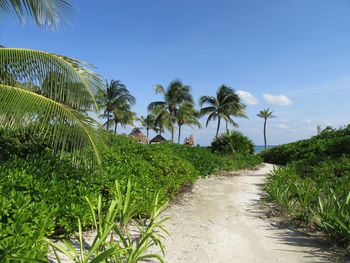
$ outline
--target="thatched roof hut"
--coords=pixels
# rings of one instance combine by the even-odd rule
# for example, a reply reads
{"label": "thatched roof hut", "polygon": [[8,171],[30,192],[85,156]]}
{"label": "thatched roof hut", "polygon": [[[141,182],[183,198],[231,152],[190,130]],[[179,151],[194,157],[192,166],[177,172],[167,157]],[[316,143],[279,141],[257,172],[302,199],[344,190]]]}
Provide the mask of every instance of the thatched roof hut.
{"label": "thatched roof hut", "polygon": [[143,134],[140,130],[141,129],[136,128],[135,127],[129,135],[131,137],[141,143],[148,143],[148,139],[146,135]]}
{"label": "thatched roof hut", "polygon": [[150,140],[150,144],[155,143],[160,143],[166,141],[166,139],[161,135],[160,134],[156,135],[153,139]]}

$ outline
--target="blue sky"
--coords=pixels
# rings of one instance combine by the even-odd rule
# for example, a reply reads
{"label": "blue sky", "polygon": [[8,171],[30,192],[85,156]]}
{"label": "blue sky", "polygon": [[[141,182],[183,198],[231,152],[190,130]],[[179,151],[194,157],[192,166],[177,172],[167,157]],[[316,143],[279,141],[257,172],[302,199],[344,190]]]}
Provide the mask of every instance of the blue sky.
{"label": "blue sky", "polygon": [[[58,32],[52,32],[35,27],[29,22],[22,26],[13,18],[2,19],[0,23],[0,44],[9,47],[20,47],[42,50],[66,55],[92,63],[97,67],[96,71],[104,78],[120,79],[137,98],[137,104],[133,109],[141,115],[145,115],[147,106],[152,101],[161,98],[152,91],[155,84],[167,85],[171,80],[178,78],[192,87],[193,95],[197,101],[201,95],[214,95],[220,84],[226,84],[238,90],[248,106],[247,113],[249,120],[238,119],[239,129],[260,146],[263,142],[262,129],[263,121],[255,116],[258,111],[268,107],[275,112],[276,118],[268,123],[268,140],[270,144],[279,144],[309,137],[315,134],[317,125],[338,127],[350,123],[349,107],[350,88],[350,2],[346,0],[295,0],[291,1],[269,0],[220,0],[214,1],[186,0],[170,1],[121,0],[92,1],[76,0],[72,2],[76,9],[71,16],[71,26],[66,26]],[[209,144],[215,133],[215,122],[207,128],[199,129],[184,128],[183,136],[188,136],[193,133],[197,143],[204,145]]]}

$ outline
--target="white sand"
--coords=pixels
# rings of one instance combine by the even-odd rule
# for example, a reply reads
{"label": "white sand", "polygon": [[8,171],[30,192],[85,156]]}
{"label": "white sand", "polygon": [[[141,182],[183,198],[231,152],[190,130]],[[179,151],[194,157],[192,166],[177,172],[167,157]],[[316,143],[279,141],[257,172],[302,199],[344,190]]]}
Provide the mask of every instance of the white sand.
{"label": "white sand", "polygon": [[206,179],[201,179],[196,183],[192,192],[187,194],[165,211],[164,216],[170,216],[171,218],[166,225],[171,234],[165,241],[166,251],[166,262],[172,263],[179,262],[211,262],[241,262],[334,262],[334,258],[329,261],[329,255],[324,251],[325,245],[302,234],[286,229],[280,229],[276,227],[263,217],[263,213],[259,208],[257,204],[261,194],[266,173],[272,169],[272,165],[267,165],[256,171],[247,171],[238,176],[226,177],[213,177]]}

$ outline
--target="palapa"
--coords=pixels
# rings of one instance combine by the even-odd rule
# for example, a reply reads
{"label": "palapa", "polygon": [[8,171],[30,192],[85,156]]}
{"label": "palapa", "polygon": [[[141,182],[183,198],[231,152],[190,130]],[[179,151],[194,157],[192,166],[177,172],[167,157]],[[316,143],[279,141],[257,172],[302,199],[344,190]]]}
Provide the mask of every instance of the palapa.
{"label": "palapa", "polygon": [[138,142],[143,143],[148,143],[148,139],[146,135],[143,134],[140,130],[141,129],[136,128],[135,127],[129,135],[131,137],[138,141]]}
{"label": "palapa", "polygon": [[159,143],[166,141],[166,139],[161,135],[160,134],[156,135],[152,140],[151,138],[150,144],[154,144]]}

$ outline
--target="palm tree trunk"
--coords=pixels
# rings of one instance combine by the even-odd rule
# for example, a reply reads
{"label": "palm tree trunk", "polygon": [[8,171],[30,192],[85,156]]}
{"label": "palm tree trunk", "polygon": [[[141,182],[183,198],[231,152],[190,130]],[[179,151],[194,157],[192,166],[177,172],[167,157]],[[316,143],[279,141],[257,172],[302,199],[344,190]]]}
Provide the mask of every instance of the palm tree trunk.
{"label": "palm tree trunk", "polygon": [[109,111],[107,111],[107,118],[106,129],[109,130],[109,122],[110,120],[109,115]]}
{"label": "palm tree trunk", "polygon": [[228,132],[228,121],[226,119],[226,132]]}
{"label": "palm tree trunk", "polygon": [[147,139],[149,136],[149,128],[146,128],[147,134]]}
{"label": "palm tree trunk", "polygon": [[174,129],[175,128],[171,127],[171,141],[174,142]]}
{"label": "palm tree trunk", "polygon": [[267,119],[265,117],[264,124],[264,145],[265,151],[267,147],[266,132],[266,123]]}
{"label": "palm tree trunk", "polygon": [[221,118],[219,115],[218,120],[217,129],[216,133],[216,137],[217,137],[219,132],[221,120]]}
{"label": "palm tree trunk", "polygon": [[116,135],[117,133],[117,124],[119,123],[115,123],[114,132]]}
{"label": "palm tree trunk", "polygon": [[178,144],[180,144],[181,132],[181,125],[177,125],[179,126],[178,135]]}

